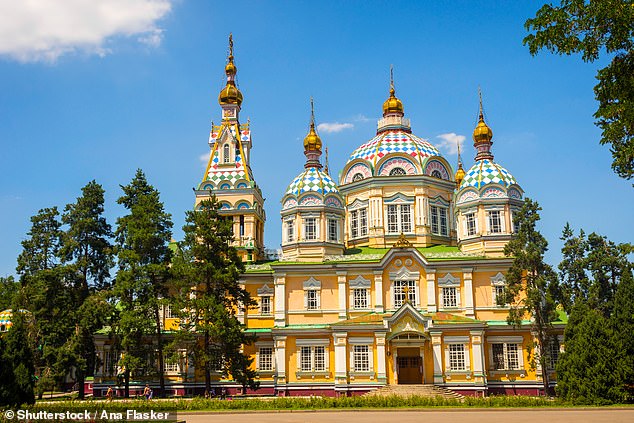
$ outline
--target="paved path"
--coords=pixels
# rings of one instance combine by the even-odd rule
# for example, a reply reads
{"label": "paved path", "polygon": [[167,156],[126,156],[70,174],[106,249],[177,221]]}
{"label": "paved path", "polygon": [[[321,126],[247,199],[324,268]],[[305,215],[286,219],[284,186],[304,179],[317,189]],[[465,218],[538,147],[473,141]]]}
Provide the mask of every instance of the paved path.
{"label": "paved path", "polygon": [[378,411],[369,410],[357,411],[303,411],[223,413],[179,413],[178,419],[191,423],[225,422],[232,423],[372,423],[451,423],[455,422],[466,423],[601,423],[634,423],[634,408],[628,409],[602,409],[508,409],[484,410],[480,409],[434,410],[416,410],[406,411],[400,410]]}

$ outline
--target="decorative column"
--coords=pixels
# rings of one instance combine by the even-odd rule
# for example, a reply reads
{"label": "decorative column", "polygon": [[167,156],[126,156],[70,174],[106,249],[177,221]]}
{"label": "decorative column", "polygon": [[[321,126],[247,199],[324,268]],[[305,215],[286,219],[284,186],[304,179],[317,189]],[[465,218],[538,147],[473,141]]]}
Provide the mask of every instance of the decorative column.
{"label": "decorative column", "polygon": [[387,384],[386,365],[386,332],[375,332],[375,337],[377,348],[377,379],[378,383],[383,384]]}
{"label": "decorative column", "polygon": [[434,371],[433,382],[435,384],[444,384],[442,362],[442,332],[430,332],[432,344],[433,354]]}
{"label": "decorative column", "polygon": [[275,294],[274,325],[277,327],[286,327],[286,301],[285,278],[285,274],[275,275],[274,285],[275,287]]}
{"label": "decorative column", "polygon": [[426,269],[427,275],[426,273],[427,283],[427,312],[437,312],[435,283],[436,271],[435,269]]}
{"label": "decorative column", "polygon": [[374,271],[374,279],[375,301],[375,311],[378,313],[382,313],[384,310],[383,294],[382,271]]}
{"label": "decorative column", "polygon": [[484,371],[484,362],[485,362],[483,345],[484,339],[484,331],[470,331],[471,341],[471,347],[473,359],[472,362],[473,367],[474,381],[476,385],[486,386],[486,375]]}
{"label": "decorative column", "polygon": [[[245,311],[242,307],[238,307],[238,310],[236,314],[236,317],[239,322],[244,325],[245,323]],[[240,280],[238,281],[240,288],[245,289],[245,282],[244,280]],[[163,318],[162,321],[164,321]]]}
{"label": "decorative column", "polygon": [[347,317],[347,272],[345,271],[338,271],[337,274],[338,285],[339,305],[339,320],[345,320]]}
{"label": "decorative column", "polygon": [[275,381],[276,389],[281,387],[284,393],[285,390],[285,386],[287,382],[286,375],[286,342],[287,336],[274,336],[273,338],[275,346]]}
{"label": "decorative column", "polygon": [[466,317],[475,317],[474,308],[473,291],[472,272],[473,268],[464,268],[463,273],[464,289],[465,307]]}
{"label": "decorative column", "polygon": [[333,333],[333,337],[335,354],[335,390],[340,389],[346,389],[348,381],[347,378],[347,356],[346,352],[347,348],[347,333],[343,332]]}

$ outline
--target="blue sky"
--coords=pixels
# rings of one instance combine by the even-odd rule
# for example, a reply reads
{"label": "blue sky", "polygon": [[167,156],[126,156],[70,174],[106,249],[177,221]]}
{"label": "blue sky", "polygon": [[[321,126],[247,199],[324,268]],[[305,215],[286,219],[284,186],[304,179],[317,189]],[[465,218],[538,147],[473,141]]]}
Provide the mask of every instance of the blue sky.
{"label": "blue sky", "polygon": [[314,96],[317,122],[342,125],[321,126],[320,136],[329,148],[331,174],[337,175],[351,152],[373,136],[388,91],[390,63],[394,65],[397,94],[403,101],[415,134],[439,146],[450,163],[456,163],[453,145],[445,142],[464,136],[463,159],[467,167],[473,163],[472,131],[477,121],[479,85],[482,89],[487,120],[493,131],[495,159],[514,175],[527,194],[543,206],[541,229],[550,242],[549,261],[558,263],[561,229],[566,222],[623,243],[634,239],[631,218],[634,201],[632,184],[615,176],[610,169],[611,157],[608,148],[598,145],[600,131],[593,125],[595,73],[606,61],[586,65],[578,57],[560,57],[544,53],[532,58],[522,43],[525,20],[534,15],[541,2],[475,1],[430,2],[412,1],[285,2],[114,0],[97,9],[98,2],[79,0],[32,2],[30,10],[20,2],[0,0],[0,164],[4,176],[0,181],[0,275],[13,275],[20,244],[30,226],[29,218],[42,208],[73,202],[86,182],[95,179],[105,187],[107,216],[112,224],[124,211],[115,201],[138,167],[144,170],[174,218],[175,237],[180,239],[185,210],[194,205],[192,189],[203,177],[210,123],[221,119],[216,96],[223,85],[228,33],[233,32],[239,86],[245,96],[240,120],[250,118],[253,134],[252,169],[267,201],[266,246],[278,249],[280,241],[279,201],[285,188],[304,165],[302,141],[309,127],[309,96]]}

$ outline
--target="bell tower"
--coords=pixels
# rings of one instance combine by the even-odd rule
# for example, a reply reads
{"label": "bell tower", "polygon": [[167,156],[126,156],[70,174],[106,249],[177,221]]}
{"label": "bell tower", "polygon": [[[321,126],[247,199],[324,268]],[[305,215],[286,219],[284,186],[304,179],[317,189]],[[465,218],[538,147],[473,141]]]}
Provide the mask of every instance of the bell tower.
{"label": "bell tower", "polygon": [[264,224],[266,219],[264,209],[264,200],[260,189],[256,183],[250,165],[251,136],[250,123],[240,124],[239,119],[243,96],[236,84],[237,68],[234,62],[232,34],[229,34],[229,54],[225,68],[226,84],[219,94],[218,101],[222,111],[222,119],[219,125],[212,124],[209,140],[210,154],[206,170],[202,180],[195,191],[196,198],[195,202],[196,206],[213,193],[221,205],[220,214],[233,220],[234,244],[244,262],[254,262],[264,258]]}

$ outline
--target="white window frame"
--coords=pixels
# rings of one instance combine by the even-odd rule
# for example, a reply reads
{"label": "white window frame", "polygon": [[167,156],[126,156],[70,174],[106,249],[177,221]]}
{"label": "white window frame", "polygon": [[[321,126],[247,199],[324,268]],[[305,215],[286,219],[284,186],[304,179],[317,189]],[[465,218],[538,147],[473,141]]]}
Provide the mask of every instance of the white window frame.
{"label": "white window frame", "polygon": [[348,344],[350,345],[349,354],[350,370],[352,374],[370,374],[374,372],[374,339],[370,337],[353,337],[348,339]]}
{"label": "white window frame", "polygon": [[[297,352],[297,372],[301,374],[304,373],[325,373],[329,372],[329,347],[330,343],[328,339],[302,339],[300,338],[296,340]],[[302,360],[307,358],[309,360]]]}
{"label": "white window frame", "polygon": [[477,215],[475,211],[470,211],[464,214],[464,227],[465,237],[471,237],[477,235]]}
{"label": "white window frame", "polygon": [[449,352],[448,369],[450,371],[467,371],[465,344],[449,344],[448,347]]}
{"label": "white window frame", "polygon": [[173,363],[168,361],[168,357],[165,353],[163,356],[163,370],[166,375],[170,375],[179,374],[181,371],[180,365],[179,361],[173,362]]}
{"label": "white window frame", "polygon": [[272,301],[271,296],[264,296],[260,297],[260,315],[272,315]]}
{"label": "white window frame", "polygon": [[319,232],[318,228],[319,224],[319,218],[311,216],[303,217],[304,229],[304,240],[309,241],[314,241],[319,239]]}
{"label": "white window frame", "polygon": [[[258,346],[257,361],[257,366],[256,370],[259,372],[273,372],[275,363],[275,353],[273,343],[267,343],[266,345]],[[263,354],[263,351],[267,353],[268,354]],[[268,353],[270,351],[270,356]]]}
{"label": "white window frame", "polygon": [[286,243],[290,243],[295,241],[295,232],[294,219],[287,219],[289,220],[285,220],[286,232],[285,230],[286,239]]}
{"label": "white window frame", "polygon": [[320,295],[321,291],[321,281],[316,280],[313,276],[303,283],[304,297],[304,309],[308,311],[316,311],[321,309]]}
{"label": "white window frame", "polygon": [[499,210],[489,210],[487,213],[488,222],[489,226],[489,234],[499,234],[503,232],[502,230],[501,211]]}
{"label": "white window frame", "polygon": [[[498,336],[487,338],[489,353],[489,366],[491,371],[496,372],[519,371],[524,371],[523,342],[523,338],[520,336]],[[496,365],[496,359],[494,356],[494,345],[501,345],[503,362],[501,367]]]}
{"label": "white window frame", "polygon": [[223,164],[227,164],[231,162],[231,147],[229,143],[225,143],[223,146]]}
{"label": "white window frame", "polygon": [[435,204],[430,206],[430,230],[432,234],[446,237],[449,233],[448,211],[448,207],[441,205]]}
{"label": "white window frame", "polygon": [[[349,302],[351,309],[356,310],[368,310],[372,307],[371,302],[370,290],[371,286],[371,281],[367,279],[360,275],[359,275],[354,279],[353,279],[348,282],[349,292]],[[363,291],[365,291],[365,307],[362,306],[362,303],[358,303],[357,300],[361,296]],[[360,296],[355,295],[357,294]]]}
{"label": "white window frame", "polygon": [[389,204],[386,207],[387,234],[412,233],[413,229],[412,220],[412,204]]}
{"label": "white window frame", "polygon": [[406,285],[409,288],[408,297],[411,304],[416,305],[418,304],[418,293],[417,280],[413,279],[400,279],[393,281],[393,299],[394,307],[397,308],[401,307],[405,302],[405,294],[404,289]]}
{"label": "white window frame", "polygon": [[498,290],[502,289],[502,290],[506,289],[506,283],[504,275],[500,271],[496,275],[490,278],[491,282],[492,290],[492,307],[505,307],[509,305],[507,304],[500,306],[497,302]]}
{"label": "white window frame", "polygon": [[327,219],[328,225],[328,241],[331,242],[339,242],[339,223],[338,219],[333,218],[329,218]]}
{"label": "white window frame", "polygon": [[363,207],[355,210],[350,211],[350,221],[351,237],[353,239],[366,237],[368,233],[367,214],[367,207]]}
{"label": "white window frame", "polygon": [[[489,235],[497,235],[502,234],[506,232],[505,217],[505,213],[503,207],[497,206],[490,206],[485,209],[486,215],[486,233]],[[492,213],[496,213],[499,217],[499,231],[495,232],[493,231],[492,222]]]}
{"label": "white window frame", "polygon": [[[440,304],[442,309],[455,309],[461,307],[461,282],[459,278],[455,277],[450,273],[447,273],[446,275],[438,279],[438,283],[440,294]],[[455,303],[450,301],[455,298]],[[450,297],[446,298],[448,294]]]}

